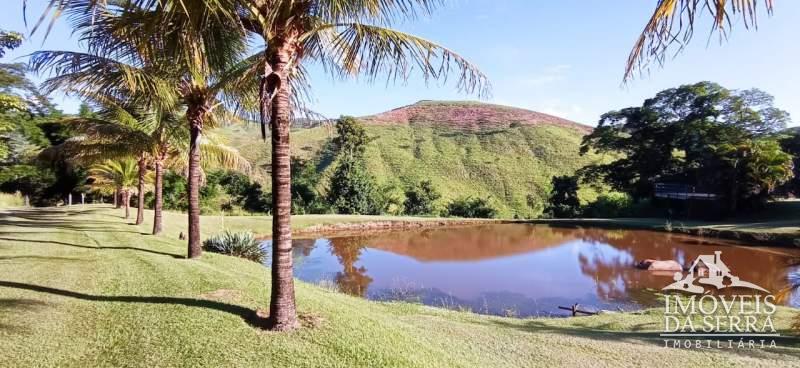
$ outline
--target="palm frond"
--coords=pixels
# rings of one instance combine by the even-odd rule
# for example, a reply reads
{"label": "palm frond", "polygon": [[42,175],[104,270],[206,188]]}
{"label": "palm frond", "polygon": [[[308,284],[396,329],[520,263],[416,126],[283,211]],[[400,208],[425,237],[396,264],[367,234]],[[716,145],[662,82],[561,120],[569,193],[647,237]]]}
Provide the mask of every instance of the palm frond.
{"label": "palm frond", "polygon": [[113,185],[118,188],[127,189],[132,188],[138,183],[138,165],[135,159],[129,158],[114,160],[107,160],[101,163],[91,166],[89,170],[90,175],[98,184]]}
{"label": "palm frond", "polygon": [[[676,53],[681,52],[694,35],[694,27],[700,16],[707,14],[714,20],[710,33],[717,33],[725,40],[736,18],[741,19],[745,29],[757,28],[759,0],[659,0],[657,5],[650,19],[635,44],[628,58],[623,79],[625,81],[631,78],[635,70],[645,70],[652,59],[662,66],[667,56],[667,52],[673,45],[677,46]],[[773,8],[773,0],[763,0],[763,5],[767,13],[771,15]]]}
{"label": "palm frond", "polygon": [[215,143],[204,140],[200,144],[201,157],[201,161],[204,167],[209,168],[221,168],[230,169],[247,173],[251,172],[251,164],[234,148],[223,144]]}
{"label": "palm frond", "polygon": [[44,82],[42,86],[45,91],[50,92],[61,89],[68,93],[76,94],[82,97],[95,97],[101,94],[113,99],[121,100],[134,94],[148,96],[152,99],[161,101],[166,104],[172,104],[177,103],[173,84],[158,77],[156,73],[150,72],[144,68],[101,56],[78,52],[60,51],[40,51],[32,54],[29,64],[32,69],[40,73],[47,73],[53,76]]}
{"label": "palm frond", "polygon": [[455,71],[458,75],[457,88],[461,91],[469,93],[476,92],[479,97],[488,97],[491,88],[487,77],[474,65],[458,54],[437,44],[419,37],[398,31],[378,26],[356,23],[343,23],[323,26],[304,35],[303,39],[312,57],[323,63],[328,70],[343,77],[359,75],[365,76],[369,82],[384,74],[389,82],[406,81],[414,70],[420,73],[426,81],[435,80],[446,82],[450,74]]}

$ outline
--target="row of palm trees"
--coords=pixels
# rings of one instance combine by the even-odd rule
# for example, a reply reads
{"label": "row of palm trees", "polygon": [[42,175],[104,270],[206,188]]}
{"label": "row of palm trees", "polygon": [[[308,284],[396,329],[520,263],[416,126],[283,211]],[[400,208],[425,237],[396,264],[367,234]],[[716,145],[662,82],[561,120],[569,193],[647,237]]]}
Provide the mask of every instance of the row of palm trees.
{"label": "row of palm trees", "polygon": [[[153,184],[154,199],[154,217],[152,235],[162,232],[163,178],[166,168],[185,173],[187,167],[188,131],[184,116],[168,111],[156,111],[140,104],[125,105],[136,99],[129,97],[123,101],[115,101],[105,98],[83,96],[85,100],[100,108],[89,116],[70,117],[60,121],[77,134],[63,143],[46,151],[45,156],[59,155],[75,162],[86,164],[98,163],[89,169],[93,180],[92,187],[103,195],[113,193],[116,202],[120,200],[125,209],[125,218],[129,218],[129,206],[132,188],[136,186],[138,203],[136,225],[144,222],[144,197],[148,184]],[[220,139],[209,133],[199,142],[205,168],[222,168],[249,172],[250,164],[235,149],[222,143]]]}
{"label": "row of palm trees", "polygon": [[[223,121],[259,115],[263,134],[269,125],[272,145],[273,247],[272,281],[269,322],[272,329],[287,330],[297,326],[292,273],[290,212],[291,206],[289,128],[293,115],[305,113],[304,100],[307,84],[304,64],[310,62],[320,63],[336,76],[366,75],[371,80],[386,72],[392,78],[406,78],[414,68],[427,78],[442,78],[452,71],[459,70],[458,87],[467,91],[487,92],[486,77],[460,56],[429,41],[384,27],[394,17],[413,17],[431,10],[436,2],[371,0],[361,1],[182,0],[178,1],[124,0],[80,1],[54,0],[53,5],[70,20],[88,52],[42,51],[32,54],[31,68],[52,75],[43,85],[47,91],[61,90],[110,108],[117,116],[104,122],[86,118],[72,122],[86,133],[73,143],[75,155],[85,159],[109,156],[121,141],[139,141],[139,131],[157,132],[166,115],[181,116],[188,133],[186,156],[189,196],[188,258],[200,257],[199,198],[201,148],[209,130]],[[149,139],[142,134],[137,162],[142,169],[150,159],[158,168],[166,153],[158,139]],[[248,45],[255,36],[263,43],[256,52],[248,55]],[[156,189],[159,182],[156,168]]]}
{"label": "row of palm trees", "polygon": [[[440,0],[49,0],[50,5],[42,19],[67,16],[88,52],[41,51],[32,56],[31,65],[34,69],[54,75],[44,84],[51,90],[59,89],[75,95],[144,111],[143,115],[134,114],[135,126],[157,125],[169,116],[179,121],[188,134],[184,141],[189,191],[188,258],[200,257],[199,198],[201,147],[209,130],[222,121],[259,116],[264,138],[269,127],[271,146],[273,237],[269,325],[275,330],[289,330],[297,326],[291,258],[290,123],[294,115],[307,114],[308,78],[305,67],[312,63],[322,65],[325,71],[337,78],[361,76],[369,82],[385,76],[388,81],[406,80],[414,71],[427,80],[444,80],[449,75],[457,75],[456,87],[465,92],[486,96],[490,89],[486,76],[461,56],[433,42],[389,28],[393,23],[429,14],[444,2]],[[687,14],[691,25],[697,12],[707,6],[719,26],[729,20],[727,9],[751,17],[755,0],[708,0],[705,5],[695,0],[659,0],[657,9],[629,61],[629,69],[648,56],[660,56],[659,52],[678,40],[671,23]],[[137,157],[154,162],[157,177],[172,147],[157,143]],[[98,146],[98,154],[114,147]]]}

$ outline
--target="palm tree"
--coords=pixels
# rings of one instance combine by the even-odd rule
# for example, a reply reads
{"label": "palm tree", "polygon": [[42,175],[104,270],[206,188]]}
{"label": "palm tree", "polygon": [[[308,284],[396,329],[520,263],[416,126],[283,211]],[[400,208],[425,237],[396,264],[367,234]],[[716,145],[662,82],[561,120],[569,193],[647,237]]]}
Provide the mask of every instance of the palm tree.
{"label": "palm tree", "polygon": [[[84,163],[97,161],[106,158],[137,157],[138,175],[138,208],[136,224],[141,224],[143,220],[145,185],[150,167],[154,167],[155,176],[154,195],[154,216],[153,235],[162,231],[163,191],[163,177],[165,168],[185,172],[188,165],[186,159],[188,131],[185,117],[156,111],[143,112],[135,107],[126,106],[104,99],[104,106],[92,118],[76,117],[63,119],[61,122],[70,126],[78,135],[57,146],[49,149],[73,160]],[[236,150],[220,142],[212,133],[201,139],[200,148],[204,168],[221,168],[249,172],[251,164]]]}
{"label": "palm tree", "polygon": [[[237,29],[230,19],[212,14],[225,8],[205,6],[204,0],[157,3],[149,0],[139,1],[84,1],[54,0],[51,4],[58,14],[66,14],[75,20],[74,26],[89,49],[88,53],[46,51],[35,53],[31,59],[33,69],[55,71],[56,76],[47,81],[53,86],[68,85],[71,90],[115,97],[135,95],[146,99],[149,104],[168,109],[182,103],[189,132],[188,157],[188,258],[197,258],[201,256],[199,192],[201,181],[201,146],[204,142],[203,131],[214,127],[225,117],[230,117],[220,99],[227,93],[236,92],[237,88],[227,88],[240,81],[232,74],[225,74],[229,69],[239,73],[240,69],[234,68],[246,50],[247,41],[241,32],[230,32]],[[159,160],[163,161],[164,155],[155,155],[155,166],[159,173]]]}
{"label": "palm tree", "polygon": [[[627,81],[632,77],[636,69],[642,70],[647,68],[650,60],[654,60],[661,66],[665,61],[671,46],[677,45],[679,53],[693,37],[695,22],[704,15],[710,16],[713,20],[712,33],[717,32],[721,39],[726,39],[729,32],[736,21],[740,18],[745,29],[757,29],[759,0],[707,0],[703,1],[693,0],[658,0],[657,5],[653,13],[630,53],[626,65],[623,80]],[[763,0],[763,7],[769,16],[773,10],[773,0]]]}
{"label": "palm tree", "polygon": [[390,80],[406,80],[415,68],[425,80],[444,79],[453,71],[458,70],[457,87],[464,92],[488,93],[488,79],[463,57],[437,44],[419,37],[388,28],[392,20],[410,18],[430,12],[436,5],[436,1],[416,0],[400,1],[366,0],[313,1],[249,0],[241,1],[243,5],[238,13],[243,27],[264,41],[263,51],[250,59],[257,68],[255,75],[261,75],[259,89],[259,104],[263,133],[268,122],[271,129],[272,207],[272,278],[269,323],[273,330],[287,330],[295,328],[297,324],[292,271],[291,242],[290,123],[293,114],[301,111],[306,83],[304,66],[310,63],[319,63],[335,76],[343,78],[361,75],[371,82],[383,74]]}
{"label": "palm tree", "polygon": [[130,196],[132,188],[137,185],[138,175],[137,161],[131,158],[123,158],[125,159],[107,160],[102,163],[94,165],[90,168],[90,178],[94,179],[93,185],[101,188],[106,187],[113,187],[122,197],[122,204],[125,209],[125,219],[130,218]]}

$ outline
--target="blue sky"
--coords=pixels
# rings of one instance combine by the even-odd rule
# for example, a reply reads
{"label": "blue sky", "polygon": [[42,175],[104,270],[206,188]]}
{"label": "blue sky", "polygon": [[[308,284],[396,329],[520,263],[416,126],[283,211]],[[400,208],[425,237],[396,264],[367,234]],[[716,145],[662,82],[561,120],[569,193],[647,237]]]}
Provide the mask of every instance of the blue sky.
{"label": "blue sky", "polygon": [[[758,32],[748,31],[736,26],[728,41],[720,44],[715,36],[709,41],[705,24],[700,26],[691,45],[663,68],[656,68],[625,86],[620,85],[623,69],[629,50],[655,5],[656,0],[596,1],[574,0],[546,1],[516,0],[455,0],[431,17],[398,25],[400,29],[440,43],[458,52],[480,67],[489,76],[494,92],[488,102],[517,106],[556,115],[591,125],[606,111],[639,104],[645,99],[666,88],[708,79],[734,89],[757,87],[775,96],[776,106],[789,111],[796,122],[800,122],[800,69],[796,66],[800,57],[797,25],[800,20],[800,1],[776,1],[774,16],[761,16]],[[327,116],[372,114],[425,99],[475,99],[456,92],[453,85],[425,85],[420,78],[414,78],[404,85],[369,84],[357,81],[334,81],[319,69],[312,67],[313,109]],[[38,32],[20,48],[7,54],[1,62],[9,62],[38,49],[80,49],[65,20],[60,20],[43,44],[43,32]],[[1,28],[28,33],[23,22],[21,0],[2,0],[8,4],[0,14]],[[75,112],[79,102],[53,95],[55,101],[67,112]],[[44,0],[29,0],[29,18],[38,17]]]}

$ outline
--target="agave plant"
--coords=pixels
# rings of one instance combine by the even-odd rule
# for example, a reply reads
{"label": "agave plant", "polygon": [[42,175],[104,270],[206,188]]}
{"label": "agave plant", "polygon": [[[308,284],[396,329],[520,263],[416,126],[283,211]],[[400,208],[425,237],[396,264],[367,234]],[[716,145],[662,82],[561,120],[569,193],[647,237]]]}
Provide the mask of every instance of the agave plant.
{"label": "agave plant", "polygon": [[261,247],[261,243],[255,237],[253,233],[249,231],[239,232],[233,232],[226,230],[224,232],[203,241],[203,248],[208,251],[234,256],[250,260],[255,262],[262,263],[265,261],[268,255],[266,251]]}

